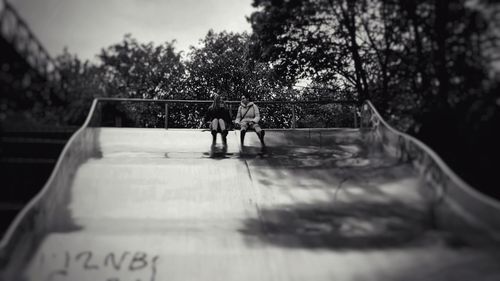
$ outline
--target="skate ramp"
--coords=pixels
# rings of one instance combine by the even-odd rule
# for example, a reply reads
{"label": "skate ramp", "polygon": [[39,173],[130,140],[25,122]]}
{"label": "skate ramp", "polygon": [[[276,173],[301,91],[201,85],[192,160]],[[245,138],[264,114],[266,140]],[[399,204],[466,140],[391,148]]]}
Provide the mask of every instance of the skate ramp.
{"label": "skate ramp", "polygon": [[[266,134],[267,150],[263,152],[254,133],[248,133],[244,148],[239,145],[239,133],[233,130],[228,137],[228,147],[220,152],[221,146],[210,147],[211,133],[198,130],[180,130],[84,127],[72,137],[45,188],[18,217],[1,244],[1,280],[430,280],[496,280],[500,278],[500,251],[490,236],[495,228],[478,229],[453,208],[443,207],[460,229],[440,224],[442,213],[435,206],[444,204],[443,193],[435,191],[414,161],[405,160],[394,146],[389,151],[379,140],[380,124],[359,129],[268,130]],[[481,228],[488,223],[481,221]]]}

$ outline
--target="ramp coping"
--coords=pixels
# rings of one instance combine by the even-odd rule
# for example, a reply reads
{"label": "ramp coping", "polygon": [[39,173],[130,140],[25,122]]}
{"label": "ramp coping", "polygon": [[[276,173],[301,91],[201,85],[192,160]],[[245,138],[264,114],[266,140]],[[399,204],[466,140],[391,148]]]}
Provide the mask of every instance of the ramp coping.
{"label": "ramp coping", "polygon": [[[390,150],[385,146],[389,145],[392,150],[397,149],[396,153],[401,157],[406,153],[412,161],[414,165],[420,164],[420,171],[425,181],[438,191],[439,196],[439,200],[443,199],[453,209],[461,215],[465,220],[479,228],[488,232],[495,240],[500,241],[500,201],[499,201],[476,190],[457,175],[434,151],[421,141],[414,137],[405,133],[399,131],[388,124],[370,101],[366,101],[362,108],[362,117],[367,120],[361,120],[361,125],[368,125],[377,136],[385,150]],[[411,153],[418,153],[418,151],[408,151],[412,142],[424,155],[430,157],[430,161],[427,159],[420,159]],[[380,128],[380,124],[387,129],[392,136],[384,134]],[[434,163],[443,175],[435,175],[436,170],[432,170]],[[445,177],[449,178],[448,182]],[[368,114],[364,116],[363,113]]]}

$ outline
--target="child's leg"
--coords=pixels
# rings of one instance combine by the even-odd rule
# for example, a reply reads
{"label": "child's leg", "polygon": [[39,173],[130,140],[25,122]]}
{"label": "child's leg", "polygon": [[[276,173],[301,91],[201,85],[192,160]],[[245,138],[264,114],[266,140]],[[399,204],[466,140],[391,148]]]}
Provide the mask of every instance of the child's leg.
{"label": "child's leg", "polygon": [[223,119],[218,119],[218,125],[221,131],[221,132],[225,130],[226,130],[226,125]]}
{"label": "child's leg", "polygon": [[215,120],[214,118],[210,124],[210,127],[211,131],[216,131],[218,130],[218,126],[219,124],[218,119],[215,118]]}
{"label": "child's leg", "polygon": [[265,146],[264,138],[265,132],[266,131],[262,130],[258,124],[254,124],[252,127],[255,131],[263,147],[264,146]]}
{"label": "child's leg", "polygon": [[228,144],[227,143],[227,136],[228,132],[226,128],[226,125],[223,119],[219,119],[219,127],[221,131],[222,139],[224,145]]}
{"label": "child's leg", "polygon": [[245,135],[248,127],[248,123],[246,122],[241,122],[240,125],[241,126],[240,133],[240,140],[242,147],[244,143],[244,141]]}
{"label": "child's leg", "polygon": [[212,143],[215,144],[216,142],[216,138],[218,127],[218,119],[213,119],[210,126],[212,137]]}

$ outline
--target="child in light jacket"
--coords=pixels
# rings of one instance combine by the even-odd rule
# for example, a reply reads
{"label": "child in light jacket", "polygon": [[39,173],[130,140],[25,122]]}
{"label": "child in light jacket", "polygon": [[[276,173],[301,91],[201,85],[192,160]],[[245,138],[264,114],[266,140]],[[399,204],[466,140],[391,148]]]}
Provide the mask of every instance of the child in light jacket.
{"label": "child in light jacket", "polygon": [[244,140],[246,132],[249,128],[255,130],[256,133],[261,143],[262,147],[265,147],[264,137],[265,131],[261,129],[258,123],[260,120],[260,114],[258,106],[252,102],[247,99],[249,98],[243,95],[241,98],[241,103],[238,109],[237,115],[236,117],[235,124],[239,124],[241,128],[240,131],[240,137],[241,145],[244,146]]}

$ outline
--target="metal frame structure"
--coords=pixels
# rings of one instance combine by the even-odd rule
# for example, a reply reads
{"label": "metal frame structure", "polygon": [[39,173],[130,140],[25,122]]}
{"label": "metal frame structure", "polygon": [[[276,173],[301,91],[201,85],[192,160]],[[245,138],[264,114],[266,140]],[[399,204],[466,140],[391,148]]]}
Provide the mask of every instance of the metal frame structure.
{"label": "metal frame structure", "polygon": [[43,77],[50,81],[59,80],[61,78],[54,61],[38,39],[30,29],[28,25],[21,17],[11,4],[4,0],[0,0],[0,36],[13,47],[18,54],[25,59],[27,63]]}

